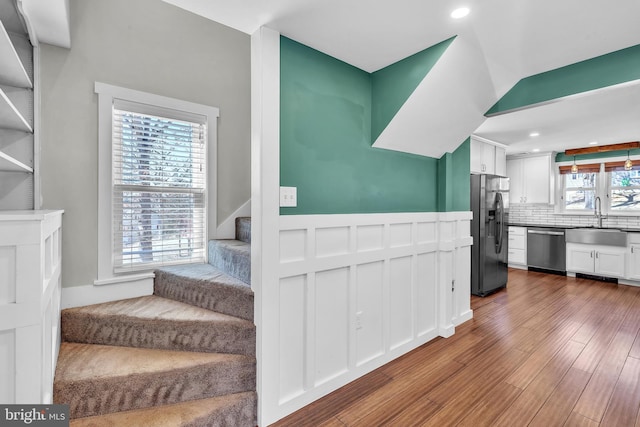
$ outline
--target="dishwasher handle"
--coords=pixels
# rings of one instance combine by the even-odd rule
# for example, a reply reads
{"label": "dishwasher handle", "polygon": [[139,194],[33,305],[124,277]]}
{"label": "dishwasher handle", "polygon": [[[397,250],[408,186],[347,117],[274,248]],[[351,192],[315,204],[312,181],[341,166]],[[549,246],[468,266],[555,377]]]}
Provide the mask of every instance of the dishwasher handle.
{"label": "dishwasher handle", "polygon": [[531,229],[527,230],[528,234],[550,235],[559,236],[564,236],[565,233],[562,231],[555,231],[535,230],[529,230]]}

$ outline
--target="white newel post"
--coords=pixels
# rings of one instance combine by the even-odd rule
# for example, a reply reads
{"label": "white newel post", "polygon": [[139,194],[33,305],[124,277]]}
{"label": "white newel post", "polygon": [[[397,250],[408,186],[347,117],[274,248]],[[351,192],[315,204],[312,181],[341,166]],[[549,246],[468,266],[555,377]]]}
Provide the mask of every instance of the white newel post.
{"label": "white newel post", "polygon": [[63,211],[0,211],[0,403],[28,403],[35,404],[52,402],[53,381],[60,342],[61,245],[61,221]]}

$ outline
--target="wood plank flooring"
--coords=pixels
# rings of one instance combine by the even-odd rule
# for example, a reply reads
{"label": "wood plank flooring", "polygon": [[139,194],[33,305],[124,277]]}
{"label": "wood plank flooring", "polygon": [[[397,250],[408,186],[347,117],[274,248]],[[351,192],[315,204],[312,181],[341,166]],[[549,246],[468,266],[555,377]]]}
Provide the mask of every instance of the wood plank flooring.
{"label": "wood plank flooring", "polygon": [[472,297],[473,319],[458,327],[455,335],[447,339],[439,338],[364,376],[278,422],[274,426],[350,427],[355,426],[594,426],[640,427],[640,288],[595,281],[510,269],[507,289],[485,298]]}

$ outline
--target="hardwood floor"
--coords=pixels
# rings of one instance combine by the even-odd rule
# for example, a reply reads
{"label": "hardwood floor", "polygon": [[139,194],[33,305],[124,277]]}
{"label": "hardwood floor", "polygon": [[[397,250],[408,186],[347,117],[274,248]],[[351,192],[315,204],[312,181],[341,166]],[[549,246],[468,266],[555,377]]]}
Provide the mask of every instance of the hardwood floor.
{"label": "hardwood floor", "polygon": [[438,338],[332,393],[278,422],[274,426],[311,426],[316,427],[387,426],[595,426],[640,427],[640,288],[588,280],[510,269],[507,289],[485,298],[472,297],[473,319],[458,327],[455,335],[447,339]]}

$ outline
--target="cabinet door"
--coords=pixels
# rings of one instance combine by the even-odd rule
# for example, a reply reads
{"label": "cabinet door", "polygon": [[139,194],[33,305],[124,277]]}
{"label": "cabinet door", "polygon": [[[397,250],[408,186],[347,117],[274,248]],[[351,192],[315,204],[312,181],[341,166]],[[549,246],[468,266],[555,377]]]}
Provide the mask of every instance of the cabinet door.
{"label": "cabinet door", "polygon": [[470,169],[471,173],[484,173],[483,168],[483,149],[484,143],[483,143],[472,138],[470,142]]}
{"label": "cabinet door", "polygon": [[550,200],[550,162],[548,156],[537,156],[533,157],[524,158],[523,170],[524,190],[525,203],[538,204],[544,203],[548,204]]}
{"label": "cabinet door", "polygon": [[523,182],[523,159],[511,159],[506,162],[506,166],[507,176],[509,179],[510,199],[510,203],[524,203]]}
{"label": "cabinet door", "polygon": [[636,280],[640,280],[640,244],[637,245],[633,243],[630,247],[630,252],[628,255],[629,257],[627,265],[628,269],[627,274],[627,278]]}
{"label": "cabinet door", "polygon": [[624,277],[625,271],[625,253],[626,248],[606,248],[602,247],[595,250],[595,272],[604,276],[613,277]]}
{"label": "cabinet door", "polygon": [[484,173],[489,174],[495,174],[495,150],[496,146],[489,144],[483,144],[482,156],[482,160],[484,167]]}
{"label": "cabinet door", "polygon": [[506,149],[503,147],[495,146],[495,174],[501,176],[507,176],[506,163]]}
{"label": "cabinet door", "polygon": [[594,273],[594,250],[588,245],[581,245],[567,244],[566,249],[566,267],[567,271],[573,272]]}

